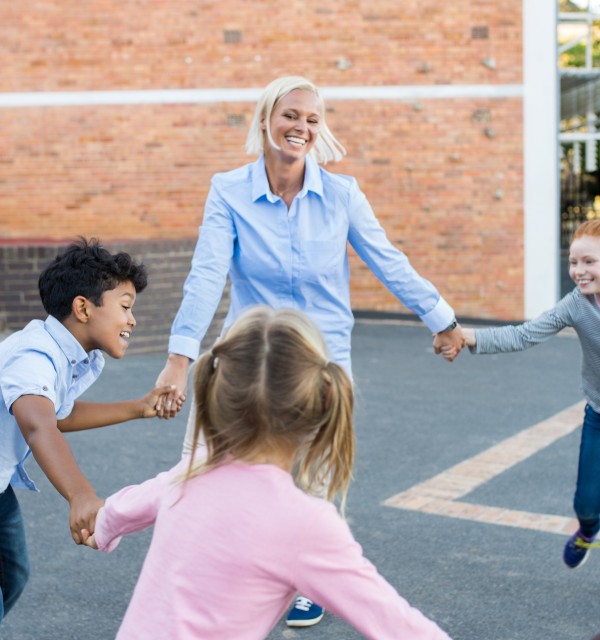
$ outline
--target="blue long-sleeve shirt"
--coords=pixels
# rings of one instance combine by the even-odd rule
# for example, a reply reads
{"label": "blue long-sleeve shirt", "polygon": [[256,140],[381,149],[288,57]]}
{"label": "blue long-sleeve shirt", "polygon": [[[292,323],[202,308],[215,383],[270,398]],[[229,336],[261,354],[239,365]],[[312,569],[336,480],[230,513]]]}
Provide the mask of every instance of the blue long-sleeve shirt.
{"label": "blue long-sleeve shirt", "polygon": [[262,155],[257,161],[226,173],[213,175],[190,272],[185,283],[183,300],[172,327],[168,351],[194,359],[198,357],[200,345],[219,303],[228,275],[231,281],[230,306],[224,325],[225,329],[248,307],[263,303],[274,308],[294,308],[305,312],[322,331],[328,346],[330,358],[350,371],[351,332],[355,320],[351,311],[347,243],[351,244],[355,251],[387,288],[424,322],[433,333],[443,330],[453,321],[454,313],[435,287],[415,271],[404,254],[391,244],[354,178],[327,172],[307,156],[304,185],[288,209],[284,201],[271,192]]}

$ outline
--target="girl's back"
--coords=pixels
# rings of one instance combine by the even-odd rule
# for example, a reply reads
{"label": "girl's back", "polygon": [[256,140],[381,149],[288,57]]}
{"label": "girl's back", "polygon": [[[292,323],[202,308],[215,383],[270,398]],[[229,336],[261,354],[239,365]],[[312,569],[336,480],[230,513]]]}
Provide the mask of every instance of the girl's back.
{"label": "girl's back", "polygon": [[184,485],[170,482],[186,469],[184,462],[150,487],[145,485],[116,494],[107,508],[131,511],[131,501],[157,506],[155,529],[151,545],[118,638],[150,637],[159,627],[164,638],[264,638],[288,607],[295,593],[293,582],[298,545],[306,536],[303,530],[317,512],[327,509],[328,503],[306,495],[296,488],[290,475],[274,465],[255,465],[233,462],[186,481]]}
{"label": "girl's back", "polygon": [[365,558],[347,526],[330,502],[305,494],[294,485],[291,475],[274,465],[231,462],[182,483],[176,482],[186,468],[187,461],[139,486],[128,487],[108,499],[96,525],[96,539],[101,549],[113,550],[121,534],[144,528],[156,517],[153,538],[137,586],[116,639],[120,640],[145,639],[160,636],[171,640],[197,638],[232,640],[257,640],[265,638],[285,612],[297,590],[324,603],[328,609],[347,620],[368,638],[389,639],[400,637],[447,640],[447,635],[418,611],[408,605]]}

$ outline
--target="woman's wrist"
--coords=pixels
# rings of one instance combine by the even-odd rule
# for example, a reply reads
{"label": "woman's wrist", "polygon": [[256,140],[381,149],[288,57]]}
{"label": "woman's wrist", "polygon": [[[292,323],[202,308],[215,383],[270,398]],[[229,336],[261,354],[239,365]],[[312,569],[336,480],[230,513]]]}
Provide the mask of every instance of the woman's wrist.
{"label": "woman's wrist", "polygon": [[187,369],[191,361],[189,357],[179,354],[173,353],[169,353],[167,360],[169,364],[177,367]]}

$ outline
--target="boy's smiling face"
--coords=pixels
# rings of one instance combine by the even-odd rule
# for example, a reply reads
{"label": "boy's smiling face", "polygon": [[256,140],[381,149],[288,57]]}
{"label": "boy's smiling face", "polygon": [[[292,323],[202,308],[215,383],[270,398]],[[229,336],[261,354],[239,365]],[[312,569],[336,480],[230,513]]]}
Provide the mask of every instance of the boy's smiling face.
{"label": "boy's smiling face", "polygon": [[129,337],[136,323],[132,310],[136,297],[136,292],[133,284],[129,280],[119,284],[113,289],[105,291],[102,296],[102,306],[97,306],[85,298],[87,320],[79,332],[78,339],[86,351],[100,349],[113,358],[122,358],[128,346]]}
{"label": "boy's smiling face", "polygon": [[569,263],[569,275],[583,294],[600,296],[600,237],[585,235],[573,240],[570,248]]}

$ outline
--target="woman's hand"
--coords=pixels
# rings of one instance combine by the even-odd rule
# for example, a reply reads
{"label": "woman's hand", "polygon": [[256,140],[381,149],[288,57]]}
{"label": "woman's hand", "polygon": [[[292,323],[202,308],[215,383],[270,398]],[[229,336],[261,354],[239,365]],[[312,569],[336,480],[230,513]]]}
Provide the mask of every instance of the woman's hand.
{"label": "woman's hand", "polygon": [[447,361],[451,362],[457,357],[461,350],[465,345],[465,338],[461,327],[458,323],[455,328],[451,330],[438,333],[433,335],[433,346],[435,354],[442,354]]}
{"label": "woman's hand", "polygon": [[156,382],[156,387],[170,386],[171,390],[168,393],[160,395],[156,404],[156,416],[162,418],[171,418],[176,416],[186,398],[187,378],[190,360],[185,356],[177,354],[169,354],[167,361]]}

